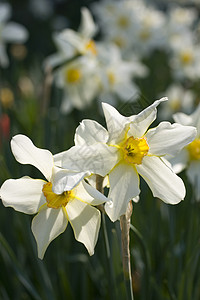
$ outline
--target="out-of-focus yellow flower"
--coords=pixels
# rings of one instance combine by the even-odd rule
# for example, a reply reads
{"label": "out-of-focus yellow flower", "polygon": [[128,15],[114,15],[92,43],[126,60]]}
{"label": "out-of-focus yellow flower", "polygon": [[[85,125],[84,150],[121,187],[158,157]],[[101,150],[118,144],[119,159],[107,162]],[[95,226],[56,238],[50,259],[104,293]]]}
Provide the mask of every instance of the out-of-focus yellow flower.
{"label": "out-of-focus yellow flower", "polygon": [[23,45],[19,44],[15,44],[11,46],[11,53],[14,58],[18,60],[23,60],[27,55],[27,48]]}
{"label": "out-of-focus yellow flower", "polygon": [[18,82],[19,87],[21,91],[24,96],[28,96],[32,95],[34,91],[34,87],[32,82],[30,78],[26,76],[24,76],[20,78]]}
{"label": "out-of-focus yellow flower", "polygon": [[14,102],[14,96],[12,91],[8,88],[2,88],[0,91],[0,101],[3,107],[7,109],[7,108],[11,108],[13,106]]}

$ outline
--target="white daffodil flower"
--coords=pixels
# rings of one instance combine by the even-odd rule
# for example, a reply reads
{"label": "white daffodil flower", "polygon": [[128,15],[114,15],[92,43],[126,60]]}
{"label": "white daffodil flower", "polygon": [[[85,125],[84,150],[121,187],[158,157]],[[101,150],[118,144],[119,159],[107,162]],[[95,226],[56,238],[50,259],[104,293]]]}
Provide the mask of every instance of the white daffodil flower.
{"label": "white daffodil flower", "polygon": [[198,16],[197,12],[195,8],[191,8],[187,7],[187,8],[171,5],[173,6],[169,6],[168,15],[168,23],[167,30],[169,37],[180,33],[192,28],[198,17]]}
{"label": "white daffodil flower", "polygon": [[33,179],[27,176],[19,179],[9,179],[5,181],[0,189],[0,196],[4,205],[12,207],[16,210],[28,214],[33,214],[37,213],[32,222],[32,230],[37,243],[38,253],[38,257],[42,259],[50,242],[63,232],[64,232],[69,221],[73,229],[76,240],[83,243],[91,256],[94,252],[94,248],[97,241],[100,224],[100,211],[92,206],[104,203],[108,199],[103,195],[83,180],[84,176],[88,175],[88,172],[71,172],[55,166],[53,155],[47,150],[41,149],[36,147],[29,138],[23,135],[17,135],[11,139],[11,148],[16,160],[22,164],[31,164],[40,170],[43,174],[46,180],[40,179]]}
{"label": "white daffodil flower", "polygon": [[76,131],[75,138],[75,146],[62,154],[62,161],[63,167],[76,169],[74,170],[88,170],[99,175],[104,176],[108,174],[109,178],[110,188],[108,197],[112,199],[113,202],[105,204],[105,209],[111,220],[116,221],[121,215],[125,214],[128,203],[131,199],[139,195],[140,191],[139,184],[139,175],[142,176],[152,190],[154,196],[159,198],[167,203],[176,204],[185,198],[185,187],[183,182],[173,171],[165,157],[168,154],[174,155],[193,140],[196,134],[196,128],[189,126],[183,126],[179,124],[171,124],[168,122],[162,122],[156,127],[148,130],[148,128],[155,119],[157,111],[156,107],[163,101],[167,100],[167,97],[156,101],[137,115],[129,117],[124,117],[113,107],[109,104],[103,103],[103,109],[106,120],[108,131],[95,121],[89,120],[84,120],[79,126]]}
{"label": "white daffodil flower", "polygon": [[193,109],[194,105],[195,95],[191,89],[185,89],[182,85],[173,83],[167,89],[164,94],[168,95],[168,101],[164,103],[160,109],[159,116],[163,119],[170,119],[174,113],[178,112],[191,113]]}
{"label": "white daffodil flower", "polygon": [[9,4],[7,3],[0,3],[0,66],[5,67],[7,67],[9,63],[8,57],[6,51],[6,44],[9,43],[22,43],[26,41],[28,37],[28,33],[25,27],[17,23],[13,22],[7,22],[11,15],[11,8]]}
{"label": "white daffodil flower", "polygon": [[96,44],[92,38],[97,31],[97,27],[93,20],[92,16],[89,10],[85,7],[81,9],[81,22],[78,31],[73,30],[68,28],[57,34],[54,34],[53,38],[56,45],[58,49],[58,53],[53,54],[46,58],[44,64],[45,68],[53,68],[59,65],[73,57],[77,55],[83,55],[96,56],[97,52]]}
{"label": "white daffodil flower", "polygon": [[96,55],[96,48],[95,43],[92,38],[93,38],[97,31],[97,27],[93,20],[92,16],[90,12],[87,8],[85,8],[85,7],[81,9],[81,23],[79,27],[78,32],[68,29],[63,30],[59,35],[60,40],[61,39],[70,45],[74,48],[75,53]]}
{"label": "white daffodil flower", "polygon": [[98,59],[99,61],[97,71],[96,71],[99,77],[99,98],[104,102],[114,105],[119,98],[122,101],[130,101],[134,102],[136,97],[139,92],[139,87],[134,83],[133,79],[139,75],[144,75],[147,70],[142,64],[137,61],[132,60],[128,61],[122,59],[120,50],[117,46],[113,44],[108,44],[102,43],[98,45]]}
{"label": "white daffodil flower", "polygon": [[199,78],[200,78],[200,48],[199,43],[196,42],[196,38],[193,31],[189,30],[177,35],[175,35],[170,41],[170,45],[172,52],[170,56],[170,64],[173,74],[174,77],[180,80],[182,80],[185,78],[195,81]]}
{"label": "white daffodil flower", "polygon": [[61,111],[64,113],[68,113],[74,108],[81,110],[90,105],[92,101],[98,93],[99,85],[98,79],[96,73],[96,68],[97,62],[92,57],[88,56],[80,56],[72,61],[72,62],[65,64],[61,67],[55,72],[55,82],[57,86],[63,90],[63,95],[61,107]]}
{"label": "white daffodil flower", "polygon": [[170,161],[172,164],[173,168],[176,173],[178,173],[186,169],[186,173],[190,181],[194,188],[196,199],[196,200],[200,201],[200,104],[195,111],[191,114],[189,115],[182,113],[177,113],[173,115],[174,121],[183,125],[188,125],[196,127],[197,131],[197,134],[195,139],[187,146],[176,156],[171,160]]}

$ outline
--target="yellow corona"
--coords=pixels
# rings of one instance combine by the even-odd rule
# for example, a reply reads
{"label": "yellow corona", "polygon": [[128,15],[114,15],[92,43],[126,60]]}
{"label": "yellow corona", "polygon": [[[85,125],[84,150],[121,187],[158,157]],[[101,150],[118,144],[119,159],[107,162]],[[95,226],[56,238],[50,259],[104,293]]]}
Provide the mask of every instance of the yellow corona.
{"label": "yellow corona", "polygon": [[69,201],[73,199],[73,192],[71,191],[66,191],[61,194],[55,194],[52,190],[52,184],[53,183],[49,182],[45,184],[44,185],[42,191],[45,197],[47,202],[47,207],[57,209],[63,206],[64,207],[66,206]]}
{"label": "yellow corona", "polygon": [[147,141],[145,137],[141,138],[135,138],[132,136],[125,141],[125,142],[122,147],[123,151],[123,157],[126,162],[134,164],[141,164],[142,162],[143,157],[146,156],[149,150],[149,147]]}
{"label": "yellow corona", "polygon": [[195,139],[194,141],[187,146],[188,152],[189,150],[190,159],[193,160],[200,160],[200,139]]}

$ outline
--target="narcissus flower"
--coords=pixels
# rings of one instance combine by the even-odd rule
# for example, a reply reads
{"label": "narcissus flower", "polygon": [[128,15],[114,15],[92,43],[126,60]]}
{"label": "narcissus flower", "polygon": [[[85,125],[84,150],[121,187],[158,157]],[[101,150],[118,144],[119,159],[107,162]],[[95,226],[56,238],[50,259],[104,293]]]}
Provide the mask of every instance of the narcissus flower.
{"label": "narcissus flower", "polygon": [[169,96],[168,97],[169,100],[163,104],[160,110],[159,116],[163,119],[171,119],[173,114],[177,112],[191,113],[193,109],[194,105],[195,95],[191,89],[185,89],[182,85],[173,83],[175,84],[170,85],[165,92],[165,94]]}
{"label": "narcissus flower", "polygon": [[94,22],[91,14],[89,10],[85,7],[81,9],[81,22],[78,31],[73,30],[68,28],[59,33],[54,34],[53,38],[56,45],[58,49],[58,52],[47,57],[44,63],[46,69],[53,68],[60,65],[73,57],[77,55],[83,55],[95,57],[97,53],[96,45],[93,38],[97,31],[97,27]]}
{"label": "narcissus flower", "polygon": [[42,172],[46,179],[33,179],[27,176],[19,179],[9,179],[4,182],[0,190],[0,196],[4,205],[13,207],[16,210],[24,213],[31,214],[37,213],[32,222],[32,230],[37,243],[38,251],[38,257],[42,259],[50,242],[63,232],[64,232],[69,221],[73,229],[76,240],[83,243],[91,256],[94,252],[94,249],[97,239],[100,226],[100,211],[92,206],[101,204],[107,200],[107,198],[83,180],[84,176],[88,175],[88,172],[71,172],[55,166],[53,155],[47,150],[37,148],[28,137],[22,135],[18,135],[12,138],[11,143],[12,151],[17,161],[23,164],[30,164],[36,167]]}
{"label": "narcissus flower", "polygon": [[195,139],[188,145],[176,156],[172,159],[172,165],[175,172],[178,173],[186,169],[186,173],[188,177],[194,188],[195,194],[197,200],[200,201],[200,103],[197,108],[192,114],[188,115],[181,113],[174,114],[173,117],[176,122],[181,124],[184,125],[188,125],[196,127],[197,131],[197,134]]}
{"label": "narcissus flower", "polygon": [[110,188],[108,197],[112,199],[112,203],[106,202],[105,207],[106,211],[112,221],[116,221],[121,215],[125,214],[128,203],[132,198],[138,196],[140,192],[139,183],[139,175],[142,176],[152,190],[154,196],[159,198],[167,203],[176,204],[180,202],[185,197],[185,187],[182,180],[175,174],[165,158],[167,154],[174,155],[193,140],[196,134],[196,128],[189,126],[183,126],[179,124],[171,124],[168,122],[162,122],[156,127],[148,130],[148,128],[155,119],[157,110],[156,107],[163,101],[168,100],[165,98],[156,101],[150,106],[137,115],[126,117],[122,116],[115,108],[108,104],[103,103],[103,110],[105,115],[108,131],[95,121],[89,120],[84,120],[79,126],[76,131],[75,138],[75,146],[62,154],[62,163],[64,167],[71,168],[76,167],[76,170],[87,170],[102,176],[109,175]]}
{"label": "narcissus flower", "polygon": [[92,101],[95,97],[98,92],[98,79],[96,74],[97,62],[92,57],[84,56],[80,56],[69,63],[65,64],[56,71],[55,72],[55,82],[57,86],[63,90],[63,95],[61,107],[61,111],[64,113],[69,113],[73,107],[80,110],[90,105]]}

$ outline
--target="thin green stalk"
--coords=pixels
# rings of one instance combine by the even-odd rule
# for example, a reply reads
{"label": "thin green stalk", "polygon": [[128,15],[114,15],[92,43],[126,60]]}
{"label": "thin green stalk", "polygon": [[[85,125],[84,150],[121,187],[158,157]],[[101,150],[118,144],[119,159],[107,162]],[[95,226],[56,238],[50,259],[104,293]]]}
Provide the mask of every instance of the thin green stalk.
{"label": "thin green stalk", "polygon": [[[111,299],[117,299],[116,289],[115,278],[112,262],[112,260],[109,242],[107,230],[105,215],[103,207],[102,206],[98,208],[102,211],[102,221],[103,233],[104,241],[106,252],[107,263],[109,274],[110,280],[110,284],[111,288],[110,289],[110,293]],[[104,178],[99,175],[96,175],[96,189],[102,193],[104,193],[103,184],[103,180]]]}
{"label": "thin green stalk", "polygon": [[123,269],[125,284],[126,285],[127,297],[128,300],[134,300],[132,284],[131,268],[130,257],[130,250],[129,246],[130,238],[129,234],[130,232],[130,219],[132,212],[132,204],[130,201],[125,215],[122,215],[120,218],[121,235],[122,247],[122,253]]}
{"label": "thin green stalk", "polygon": [[138,239],[140,243],[143,250],[144,255],[144,259],[146,268],[146,277],[145,275],[146,280],[145,281],[146,285],[145,289],[146,293],[146,295],[149,295],[149,287],[150,271],[150,260],[149,253],[145,244],[143,237],[139,231],[131,224],[130,223],[130,228],[136,236]]}

